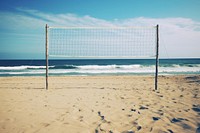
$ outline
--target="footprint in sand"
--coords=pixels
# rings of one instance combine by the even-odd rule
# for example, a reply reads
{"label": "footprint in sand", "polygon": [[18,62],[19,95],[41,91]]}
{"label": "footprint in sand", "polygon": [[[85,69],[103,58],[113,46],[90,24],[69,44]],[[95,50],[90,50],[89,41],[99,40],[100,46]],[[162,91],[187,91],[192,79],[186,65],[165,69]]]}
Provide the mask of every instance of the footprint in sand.
{"label": "footprint in sand", "polygon": [[42,126],[47,127],[51,125],[48,123],[41,123]]}
{"label": "footprint in sand", "polygon": [[168,129],[169,133],[175,133],[170,129]]}
{"label": "footprint in sand", "polygon": [[187,119],[181,118],[173,118],[171,121],[171,123],[175,123],[180,122],[184,120],[189,121]]}
{"label": "footprint in sand", "polygon": [[14,122],[17,120],[14,118],[8,118],[6,119],[5,120],[5,121]]}
{"label": "footprint in sand", "polygon": [[134,128],[130,130],[124,131],[121,133],[135,133],[135,131],[138,131],[142,129],[142,127],[141,126],[138,126],[134,127]]}
{"label": "footprint in sand", "polygon": [[133,132],[135,131],[130,130],[122,132],[123,133],[135,133]]}
{"label": "footprint in sand", "polygon": [[79,116],[79,121],[82,122],[83,120],[83,116]]}
{"label": "footprint in sand", "polygon": [[192,129],[190,128],[192,127],[187,124],[184,123],[180,125],[185,129]]}
{"label": "footprint in sand", "polygon": [[98,116],[102,117],[101,118],[101,120],[100,125],[99,123],[95,130],[95,133],[106,132],[110,133],[114,133],[116,131],[112,130],[112,128],[111,123],[112,125],[111,121],[109,121],[105,120],[105,115],[104,117],[100,111],[98,111]]}
{"label": "footprint in sand", "polygon": [[105,116],[101,115],[101,113],[102,112],[98,111],[98,114],[101,118],[101,120],[105,120]]}
{"label": "footprint in sand", "polygon": [[193,109],[192,107],[193,111],[194,111],[199,113],[200,111],[200,105],[193,105]]}

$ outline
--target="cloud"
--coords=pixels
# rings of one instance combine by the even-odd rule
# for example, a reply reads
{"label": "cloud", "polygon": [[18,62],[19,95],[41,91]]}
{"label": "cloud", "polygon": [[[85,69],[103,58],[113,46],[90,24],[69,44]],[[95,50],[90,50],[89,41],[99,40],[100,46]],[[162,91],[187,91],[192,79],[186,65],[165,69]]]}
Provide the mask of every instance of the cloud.
{"label": "cloud", "polygon": [[5,34],[9,34],[17,33],[21,35],[24,34],[33,34],[33,36],[36,34],[44,34],[44,30],[45,24],[52,26],[89,26],[100,27],[107,26],[105,27],[122,26],[154,26],[159,24],[160,28],[160,49],[161,57],[200,57],[200,44],[199,46],[200,38],[200,22],[193,20],[189,18],[147,18],[143,17],[123,19],[115,19],[110,21],[96,18],[88,15],[82,16],[70,13],[56,14],[47,13],[36,10],[27,9],[21,8],[17,8],[15,12],[0,12],[0,32],[8,32]]}
{"label": "cloud", "polygon": [[[200,22],[198,22],[188,18],[145,18],[141,17],[139,18],[135,18],[123,20],[120,23],[120,24],[124,26],[128,26],[132,25],[132,26],[136,25],[140,25],[149,26],[159,24],[160,26],[160,51],[161,57],[200,57],[200,52],[199,54],[200,48],[200,44],[199,46],[200,38]],[[117,23],[119,23],[117,20],[116,24]]]}
{"label": "cloud", "polygon": [[110,22],[105,20],[95,18],[88,15],[82,16],[77,16],[79,15],[69,13],[65,14],[53,14],[45,13],[35,10],[26,9],[20,8],[18,8],[16,9],[22,13],[24,13],[28,16],[39,20],[43,20],[44,21],[50,25],[63,26],[112,26],[114,25]]}

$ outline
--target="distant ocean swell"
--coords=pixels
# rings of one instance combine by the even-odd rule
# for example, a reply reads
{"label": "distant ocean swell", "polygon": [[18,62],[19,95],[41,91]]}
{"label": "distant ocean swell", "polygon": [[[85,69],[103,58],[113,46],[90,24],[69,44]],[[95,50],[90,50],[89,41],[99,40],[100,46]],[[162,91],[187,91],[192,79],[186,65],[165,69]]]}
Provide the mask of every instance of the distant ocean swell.
{"label": "distant ocean swell", "polygon": [[[139,64],[125,65],[118,65],[112,64],[114,65],[55,65],[49,66],[49,74],[52,75],[123,75],[146,74],[150,74],[150,75],[155,73],[155,65],[143,65]],[[0,76],[31,76],[29,75],[36,76],[40,76],[45,75],[45,70],[46,66],[34,66],[22,65],[20,66],[0,66]],[[159,67],[159,74],[165,75],[168,74],[200,74],[200,64],[173,64],[167,65],[162,63]]]}

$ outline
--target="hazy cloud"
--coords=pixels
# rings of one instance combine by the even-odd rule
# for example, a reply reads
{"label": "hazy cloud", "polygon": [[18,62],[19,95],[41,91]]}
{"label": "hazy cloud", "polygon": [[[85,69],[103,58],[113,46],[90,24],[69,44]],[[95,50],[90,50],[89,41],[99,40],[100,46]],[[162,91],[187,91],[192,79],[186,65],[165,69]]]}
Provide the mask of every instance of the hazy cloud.
{"label": "hazy cloud", "polygon": [[160,25],[160,37],[161,53],[160,51],[162,57],[200,57],[200,44],[199,46],[200,38],[200,22],[193,20],[189,18],[144,18],[144,17],[124,19],[123,20],[117,19],[110,21],[104,20],[89,16],[90,15],[81,16],[74,14],[69,13],[63,14],[53,14],[41,12],[37,10],[34,10],[19,8],[16,9],[17,12],[0,12],[0,27],[1,31],[7,32],[7,33],[15,31],[20,34],[30,33],[31,34],[44,34],[44,28],[46,23],[51,26],[96,26],[94,27],[103,26],[154,26],[158,24]]}

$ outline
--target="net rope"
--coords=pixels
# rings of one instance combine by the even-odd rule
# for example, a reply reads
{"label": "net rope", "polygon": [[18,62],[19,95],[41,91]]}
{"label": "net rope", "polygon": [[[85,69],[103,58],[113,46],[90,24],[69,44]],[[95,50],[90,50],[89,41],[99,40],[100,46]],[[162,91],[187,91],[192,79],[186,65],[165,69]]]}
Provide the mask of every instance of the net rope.
{"label": "net rope", "polygon": [[53,27],[49,27],[48,30],[49,56],[74,57],[102,57],[106,58],[119,57],[156,57],[156,27],[112,27],[114,28],[108,27]]}

